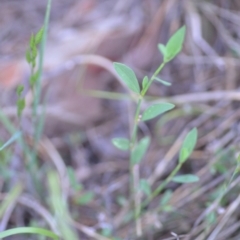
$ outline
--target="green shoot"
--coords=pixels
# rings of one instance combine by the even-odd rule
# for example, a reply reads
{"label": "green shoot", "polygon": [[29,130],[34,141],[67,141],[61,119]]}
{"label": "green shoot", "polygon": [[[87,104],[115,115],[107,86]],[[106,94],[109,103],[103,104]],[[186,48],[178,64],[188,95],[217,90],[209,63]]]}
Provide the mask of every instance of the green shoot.
{"label": "green shoot", "polygon": [[150,137],[148,136],[143,138],[138,142],[137,137],[139,121],[148,121],[176,107],[170,103],[166,103],[154,104],[150,106],[144,111],[141,114],[141,105],[146,93],[153,82],[155,80],[166,86],[170,86],[171,83],[164,81],[157,77],[167,62],[171,61],[182,49],[186,31],[186,27],[184,26],[174,33],[165,46],[162,44],[158,45],[160,51],[163,55],[163,61],[154,73],[150,79],[146,76],[143,78],[141,86],[142,87],[141,92],[137,78],[133,70],[127,66],[121,63],[114,63],[114,67],[120,78],[130,91],[132,91],[138,96],[138,100],[136,108],[132,131],[129,139],[115,138],[111,141],[117,148],[124,151],[129,150],[130,154],[130,165],[131,183],[130,188],[132,191],[134,202],[136,229],[137,236],[141,236],[141,224],[138,218],[141,213],[141,199],[139,199],[139,192],[133,188],[139,185],[142,192],[144,192],[147,197],[146,201],[142,205],[142,207],[146,206],[155,197],[161,193],[161,192],[171,180],[183,183],[198,181],[198,176],[190,175],[175,176],[183,164],[190,156],[196,144],[197,138],[197,130],[195,129],[189,132],[184,141],[181,150],[180,149],[179,162],[175,168],[159,187],[152,191],[150,186],[146,180],[140,180],[139,177],[139,167],[138,167],[147,151],[150,144]]}

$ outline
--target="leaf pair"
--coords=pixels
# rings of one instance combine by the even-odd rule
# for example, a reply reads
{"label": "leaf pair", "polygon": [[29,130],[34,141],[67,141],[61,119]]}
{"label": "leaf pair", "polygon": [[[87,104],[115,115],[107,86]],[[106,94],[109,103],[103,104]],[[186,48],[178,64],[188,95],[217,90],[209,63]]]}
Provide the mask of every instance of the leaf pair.
{"label": "leaf pair", "polygon": [[[126,85],[129,89],[138,94],[140,94],[140,87],[136,76],[133,70],[129,67],[121,63],[114,62],[114,67],[120,78]],[[149,80],[147,76],[146,75],[143,79],[142,84],[142,92],[146,92],[146,91],[149,86]],[[168,82],[160,79],[157,77],[154,78],[154,79],[159,82],[166,86],[170,86],[172,84]]]}
{"label": "leaf pair", "polygon": [[164,58],[164,62],[166,63],[172,60],[182,49],[183,43],[185,38],[186,28],[187,27],[183,26],[173,34],[165,46],[163,44],[159,44],[158,47]]}
{"label": "leaf pair", "polygon": [[[178,30],[174,33],[167,43],[166,46],[162,44],[159,44],[158,47],[164,58],[164,62],[166,63],[170,61],[181,51],[183,44],[185,36],[186,31],[186,27],[184,26]],[[127,66],[123,64],[115,62],[114,67],[121,80],[126,84],[129,89],[138,94],[140,94],[140,87],[136,76],[133,70]],[[149,81],[147,77],[144,77],[143,81],[142,82],[142,91],[145,92],[149,86]],[[168,86],[172,84],[170,83],[162,80],[156,77],[155,78],[155,79],[163,84]]]}

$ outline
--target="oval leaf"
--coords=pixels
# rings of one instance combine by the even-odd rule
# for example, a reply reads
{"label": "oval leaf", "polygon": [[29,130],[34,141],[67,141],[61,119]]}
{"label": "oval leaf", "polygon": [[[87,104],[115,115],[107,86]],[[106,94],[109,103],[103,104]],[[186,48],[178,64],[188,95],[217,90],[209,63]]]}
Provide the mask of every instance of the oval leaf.
{"label": "oval leaf", "polygon": [[174,33],[171,37],[166,45],[166,49],[165,50],[166,52],[164,56],[164,61],[167,62],[171,60],[181,51],[185,36],[186,31],[186,27],[184,26],[183,26]]}
{"label": "oval leaf", "polygon": [[166,86],[170,86],[173,85],[169,82],[163,80],[159,78],[155,77],[154,79]]}
{"label": "oval leaf", "polygon": [[142,119],[144,121],[149,120],[161,114],[174,108],[176,106],[170,103],[158,103],[160,104],[155,104],[149,107],[143,112]]}
{"label": "oval leaf", "polygon": [[116,63],[115,61],[114,66],[114,67],[116,71],[119,76],[128,87],[131,90],[136,93],[140,93],[140,89],[138,81],[135,74],[132,69],[125,65],[120,63]]}
{"label": "oval leaf", "polygon": [[124,138],[115,138],[111,140],[113,141],[112,142],[115,147],[121,150],[125,151],[129,149],[130,145],[130,143],[128,139]]}
{"label": "oval leaf", "polygon": [[181,175],[173,177],[172,181],[174,182],[181,183],[190,183],[199,181],[199,177],[195,175],[189,174],[184,174],[186,175]]}
{"label": "oval leaf", "polygon": [[150,197],[151,195],[151,188],[147,180],[145,179],[141,179],[140,182],[140,188],[143,193],[147,195],[146,196]]}
{"label": "oval leaf", "polygon": [[160,52],[161,52],[164,57],[165,57],[167,53],[166,48],[163,44],[158,44],[158,48]]}
{"label": "oval leaf", "polygon": [[77,203],[81,205],[85,205],[92,201],[94,197],[94,193],[92,192],[87,192],[81,196],[77,199]]}
{"label": "oval leaf", "polygon": [[143,137],[145,138],[141,139],[135,148],[133,149],[130,160],[132,164],[136,164],[140,163],[147,150],[150,143],[150,138],[148,137]]}
{"label": "oval leaf", "polygon": [[197,140],[198,133],[196,128],[193,128],[186,136],[183,142],[182,146],[180,150],[179,157],[179,162],[182,163],[183,163],[189,158],[193,151],[196,144]]}
{"label": "oval leaf", "polygon": [[172,196],[172,191],[171,190],[167,190],[167,192],[166,190],[162,197],[160,201],[160,205],[163,206],[168,204]]}

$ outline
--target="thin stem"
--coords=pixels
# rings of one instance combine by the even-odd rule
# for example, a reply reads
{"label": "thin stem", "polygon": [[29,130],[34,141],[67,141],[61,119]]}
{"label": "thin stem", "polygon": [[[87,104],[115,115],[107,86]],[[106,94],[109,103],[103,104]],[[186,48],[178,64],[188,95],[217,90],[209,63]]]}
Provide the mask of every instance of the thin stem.
{"label": "thin stem", "polygon": [[[37,146],[41,135],[43,122],[43,117],[40,117],[40,119],[38,119],[37,111],[40,100],[41,92],[41,80],[43,68],[44,55],[46,43],[48,29],[50,14],[51,8],[51,4],[52,0],[48,0],[44,22],[44,30],[42,39],[41,44],[41,48],[39,58],[39,63],[38,72],[39,72],[35,87],[33,85],[33,92],[34,96],[32,113],[34,129],[34,133],[32,157],[31,162],[29,163],[32,170],[32,172],[37,172]],[[42,189],[40,184],[36,186],[38,190],[38,194],[41,196]]]}
{"label": "thin stem", "polygon": [[141,225],[141,220],[137,217],[140,215],[141,209],[141,199],[139,196],[138,185],[139,187],[139,164],[133,166],[131,160],[132,152],[136,143],[137,133],[139,119],[141,106],[142,101],[142,97],[139,98],[135,114],[133,128],[131,136],[131,140],[130,145],[131,143],[130,154],[129,166],[130,170],[130,188],[133,196],[134,202],[135,222],[136,232],[137,236],[141,236],[142,232]]}
{"label": "thin stem", "polygon": [[224,190],[227,190],[228,186],[229,187],[237,173],[239,173],[240,168],[240,164],[239,159],[240,161],[240,154],[237,159],[237,165],[235,169],[234,170],[233,174],[232,174],[230,179],[227,184],[225,188],[227,188]]}
{"label": "thin stem", "polygon": [[43,68],[44,53],[45,51],[46,42],[48,29],[49,19],[50,15],[51,5],[52,0],[49,0],[47,6],[46,13],[44,21],[44,28],[43,37],[41,43],[41,47],[39,59],[39,67],[38,69],[39,73],[38,78],[36,84],[36,92],[34,100],[34,105],[33,112],[34,116],[37,116],[37,108],[39,104],[40,100],[41,90],[41,80]]}
{"label": "thin stem", "polygon": [[139,115],[140,112],[142,100],[142,99],[141,97],[138,101],[135,115],[134,119],[133,132],[132,130],[131,141],[131,149],[133,149],[136,141],[137,132],[138,124],[139,120],[140,122],[139,116],[140,118],[140,113]]}
{"label": "thin stem", "polygon": [[[150,79],[148,83],[146,88],[142,92],[137,104],[134,120],[133,128],[131,136],[130,146],[130,167],[130,188],[133,196],[134,202],[134,209],[136,233],[138,237],[142,235],[141,219],[140,218],[142,206],[141,205],[141,195],[139,191],[139,164],[137,164],[133,166],[131,160],[132,152],[135,146],[137,138],[137,134],[138,124],[140,120],[141,116],[140,117],[140,112],[142,101],[142,100],[150,86],[154,80],[155,78],[163,68],[165,66],[165,62],[163,62],[154,73]],[[152,197],[147,204],[150,202],[157,192],[154,192]]]}
{"label": "thin stem", "polygon": [[148,205],[151,201],[154,198],[160,194],[161,192],[172,179],[175,176],[182,166],[182,163],[178,163],[178,164],[166,179],[154,190],[150,197],[143,202],[142,207],[144,207]]}
{"label": "thin stem", "polygon": [[[37,181],[35,173],[31,167],[30,163],[33,156],[32,152],[25,140],[23,135],[21,135],[18,139],[17,141],[23,150],[26,157],[26,165],[27,169],[30,174],[32,180],[36,187],[37,189],[37,183],[39,186],[39,181]],[[12,124],[9,118],[0,110],[0,121],[11,135],[15,134],[17,131],[16,127]]]}
{"label": "thin stem", "polygon": [[[38,130],[40,126],[37,115],[37,109],[40,101],[41,91],[41,80],[43,68],[44,55],[45,51],[46,42],[48,29],[50,14],[51,8],[51,4],[52,0],[48,0],[48,2],[45,17],[44,22],[44,26],[43,37],[42,37],[40,53],[39,58],[39,62],[38,73],[39,71],[37,82],[36,80],[36,85],[33,89],[34,98],[33,107],[34,128],[34,136],[35,148],[40,138],[39,134],[40,135]],[[36,149],[33,150],[36,151]]]}
{"label": "thin stem", "polygon": [[[141,204],[141,208],[140,209],[135,216],[135,219],[138,219],[143,215],[144,211],[143,212],[144,207],[146,207],[152,200],[154,198],[161,193],[161,192],[172,179],[175,176],[182,166],[182,163],[178,163],[178,164],[166,179],[153,191],[152,195]],[[136,210],[135,213],[136,214]]]}
{"label": "thin stem", "polygon": [[136,234],[139,238],[142,234],[142,229],[141,218],[139,217],[141,212],[141,194],[139,188],[139,174],[140,176],[139,169],[139,164],[137,164],[133,166],[133,175],[134,197],[134,205],[135,215],[136,230]]}

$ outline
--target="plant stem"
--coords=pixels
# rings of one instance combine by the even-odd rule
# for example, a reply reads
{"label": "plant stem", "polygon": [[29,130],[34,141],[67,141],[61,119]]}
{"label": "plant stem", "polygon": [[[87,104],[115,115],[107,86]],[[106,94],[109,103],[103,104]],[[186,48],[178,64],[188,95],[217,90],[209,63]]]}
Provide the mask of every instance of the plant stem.
{"label": "plant stem", "polygon": [[[139,217],[141,214],[141,208],[142,210],[141,203],[141,195],[139,191],[139,164],[137,164],[133,166],[131,160],[132,153],[136,143],[137,137],[138,122],[140,121],[140,112],[142,100],[150,86],[154,80],[155,78],[163,68],[165,66],[165,62],[163,62],[154,73],[150,79],[144,91],[142,92],[137,104],[137,106],[135,114],[133,128],[131,136],[130,147],[130,176],[130,188],[133,196],[134,202],[134,209],[136,233],[138,237],[142,235],[141,220]],[[151,197],[150,202],[152,199]]]}
{"label": "plant stem", "polygon": [[166,179],[156,188],[148,199],[143,203],[143,207],[147,206],[151,201],[154,198],[160,194],[161,192],[172,179],[175,176],[182,166],[182,163],[178,163],[178,164]]}
{"label": "plant stem", "polygon": [[136,234],[138,237],[142,236],[142,229],[141,218],[139,217],[141,213],[141,193],[139,189],[139,179],[140,181],[139,174],[140,176],[139,169],[139,164],[135,164],[133,167],[133,190],[134,196],[133,194],[134,200],[134,212],[136,227]]}
{"label": "plant stem", "polygon": [[[34,97],[33,101],[32,114],[34,129],[34,134],[33,145],[32,156],[31,160],[29,164],[32,172],[32,174],[36,172],[37,172],[38,165],[37,160],[37,149],[38,143],[40,139],[42,130],[43,122],[44,120],[42,115],[39,119],[38,116],[37,111],[40,100],[41,94],[41,80],[43,68],[43,64],[45,48],[46,43],[49,20],[51,8],[51,4],[52,0],[48,0],[48,2],[45,15],[44,24],[44,30],[42,39],[40,48],[41,46],[39,57],[39,63],[38,72],[39,72],[37,80],[35,86],[33,86],[33,93]],[[37,187],[39,196],[41,196],[42,189],[40,184],[37,184],[36,189]],[[33,70],[32,73],[33,75]]]}
{"label": "plant stem", "polygon": [[51,4],[52,0],[48,0],[48,2],[45,16],[44,23],[44,30],[43,37],[41,43],[41,47],[39,59],[39,67],[38,69],[39,73],[38,78],[36,82],[36,95],[34,99],[34,114],[36,115],[37,112],[37,108],[39,104],[41,92],[41,80],[43,68],[43,64],[45,48],[46,44],[47,35],[49,22],[50,12],[51,8]]}
{"label": "plant stem", "polygon": [[141,97],[138,101],[135,115],[134,119],[133,132],[132,130],[131,141],[131,150],[133,149],[135,144],[137,135],[137,131],[139,119],[140,114],[139,114],[140,112],[142,100],[142,99]]}
{"label": "plant stem", "polygon": [[130,146],[131,146],[130,151],[130,158],[129,162],[130,172],[130,188],[133,196],[132,196],[134,200],[134,209],[135,221],[136,233],[137,237],[142,235],[141,224],[141,220],[137,217],[140,215],[141,209],[141,200],[138,188],[139,184],[139,164],[133,165],[131,161],[132,152],[136,143],[138,125],[140,113],[141,105],[142,101],[142,97],[140,97],[138,101],[134,119],[133,130],[132,130]]}
{"label": "plant stem", "polygon": [[154,73],[150,79],[148,83],[146,88],[145,89],[142,93],[142,94],[140,95],[145,96],[146,93],[151,85],[155,78],[160,72],[162,70],[166,63],[164,62],[163,62]]}
{"label": "plant stem", "polygon": [[[39,123],[39,120],[37,115],[37,111],[40,100],[41,94],[41,80],[43,68],[44,55],[46,43],[48,29],[50,13],[51,9],[51,4],[52,0],[48,0],[44,22],[44,28],[43,35],[40,47],[39,62],[38,72],[39,72],[37,80],[35,86],[33,86],[33,95],[34,93],[32,116],[33,116],[34,132],[34,151],[36,151],[36,146],[38,143],[41,133],[39,133],[39,125],[41,125],[41,123]],[[33,76],[33,72],[32,70],[32,74]]]}

